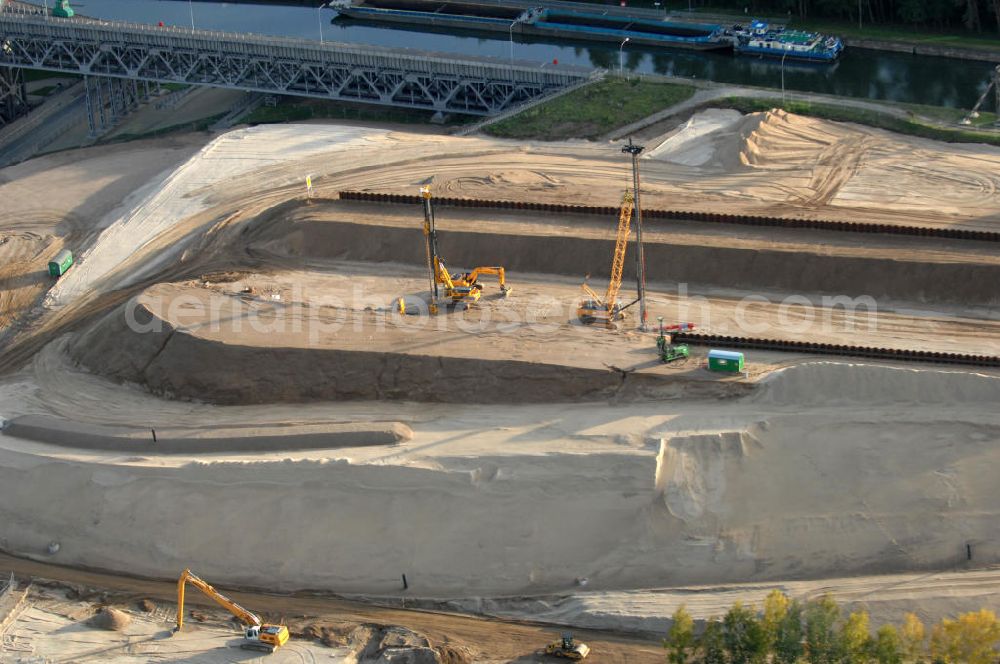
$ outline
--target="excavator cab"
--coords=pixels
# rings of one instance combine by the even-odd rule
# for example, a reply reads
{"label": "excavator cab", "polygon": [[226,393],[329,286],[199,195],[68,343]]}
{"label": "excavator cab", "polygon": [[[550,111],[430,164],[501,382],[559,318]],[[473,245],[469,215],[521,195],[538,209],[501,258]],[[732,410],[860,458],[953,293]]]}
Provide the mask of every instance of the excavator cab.
{"label": "excavator cab", "polygon": [[277,625],[265,624],[260,626],[252,625],[247,627],[244,634],[245,642],[241,647],[245,649],[260,650],[266,652],[273,652],[279,647],[285,644],[289,638],[289,633],[286,626],[282,625]]}

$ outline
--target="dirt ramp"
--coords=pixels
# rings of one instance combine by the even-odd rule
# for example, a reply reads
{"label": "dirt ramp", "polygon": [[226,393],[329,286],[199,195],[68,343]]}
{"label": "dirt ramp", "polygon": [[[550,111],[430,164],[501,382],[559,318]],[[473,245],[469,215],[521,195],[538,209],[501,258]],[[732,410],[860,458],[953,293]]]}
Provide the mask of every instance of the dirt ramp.
{"label": "dirt ramp", "polygon": [[210,429],[170,428],[154,430],[146,427],[105,426],[40,415],[25,415],[6,422],[3,431],[5,435],[66,447],[154,454],[183,454],[264,452],[286,450],[331,449],[351,447],[391,445],[410,440],[414,434],[407,425],[397,422],[373,424],[350,423],[310,425],[283,425],[279,427],[222,427]]}

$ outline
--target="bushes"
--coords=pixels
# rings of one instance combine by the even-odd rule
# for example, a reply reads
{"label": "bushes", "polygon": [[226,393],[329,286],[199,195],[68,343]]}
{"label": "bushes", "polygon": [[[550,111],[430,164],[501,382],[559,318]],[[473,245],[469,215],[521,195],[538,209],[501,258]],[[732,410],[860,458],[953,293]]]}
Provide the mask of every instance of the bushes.
{"label": "bushes", "polygon": [[890,624],[882,625],[872,636],[867,612],[859,610],[844,616],[835,601],[826,595],[801,604],[775,589],[766,597],[761,614],[737,601],[723,617],[708,619],[700,635],[695,635],[693,618],[682,605],[673,615],[673,623],[664,642],[670,664],[763,664],[770,662],[777,664],[895,664],[930,661],[946,664],[988,664],[997,661],[1000,638],[1000,622],[993,612],[985,609],[960,615],[954,619],[944,619],[931,629],[929,641],[924,625],[914,613],[906,614],[900,630]]}

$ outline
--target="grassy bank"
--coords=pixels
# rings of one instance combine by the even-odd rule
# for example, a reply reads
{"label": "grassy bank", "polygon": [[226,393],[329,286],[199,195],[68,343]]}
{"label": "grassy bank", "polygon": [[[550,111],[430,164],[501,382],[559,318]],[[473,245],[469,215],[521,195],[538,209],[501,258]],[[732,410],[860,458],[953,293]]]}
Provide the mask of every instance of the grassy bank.
{"label": "grassy bank", "polygon": [[483,132],[496,137],[544,140],[561,140],[571,138],[595,138],[687,99],[695,92],[692,86],[609,77],[601,81],[581,88],[545,103],[540,104],[512,117],[485,127]]}
{"label": "grassy bank", "polygon": [[[782,108],[788,112],[831,120],[857,123],[904,134],[948,142],[1000,144],[1000,135],[978,131],[974,127],[952,129],[928,125],[915,118],[905,119],[871,110],[817,103],[794,101],[782,102],[780,98],[757,98],[730,97],[712,102],[713,107],[731,108],[745,113],[764,111],[774,108]],[[980,118],[979,123],[992,122],[993,116]]]}
{"label": "grassy bank", "polygon": [[[261,106],[240,122],[251,124],[264,124],[294,122],[312,119],[338,119],[405,124],[429,124],[434,113],[431,111],[386,107],[364,104],[356,104],[315,100],[297,100],[285,99],[273,107]],[[455,125],[473,121],[470,117],[454,115],[447,118],[444,124]]]}

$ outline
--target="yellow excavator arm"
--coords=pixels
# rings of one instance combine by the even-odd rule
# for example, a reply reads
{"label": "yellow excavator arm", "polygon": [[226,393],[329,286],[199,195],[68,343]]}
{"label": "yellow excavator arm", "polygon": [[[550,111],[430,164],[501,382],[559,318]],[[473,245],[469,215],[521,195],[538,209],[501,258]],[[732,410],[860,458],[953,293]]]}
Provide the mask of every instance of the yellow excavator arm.
{"label": "yellow excavator arm", "polygon": [[454,283],[443,261],[434,256],[433,261],[435,277],[438,283],[444,286],[448,290],[454,289]]}
{"label": "yellow excavator arm", "polygon": [[255,614],[245,609],[231,600],[186,568],[179,578],[177,589],[178,598],[177,621],[176,630],[180,630],[183,626],[185,591],[186,584],[189,583],[197,588],[214,601],[225,608],[244,624],[251,627],[258,627],[262,625],[261,619]]}
{"label": "yellow excavator arm", "polygon": [[504,267],[500,266],[482,266],[474,269],[470,274],[469,282],[478,282],[478,276],[485,274],[497,275],[501,291],[505,293],[509,291],[509,289],[506,284]]}

